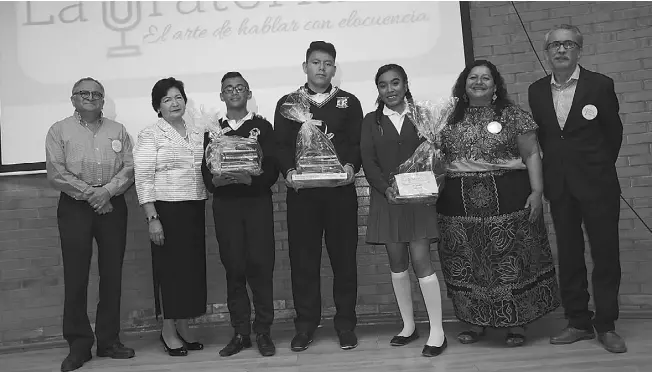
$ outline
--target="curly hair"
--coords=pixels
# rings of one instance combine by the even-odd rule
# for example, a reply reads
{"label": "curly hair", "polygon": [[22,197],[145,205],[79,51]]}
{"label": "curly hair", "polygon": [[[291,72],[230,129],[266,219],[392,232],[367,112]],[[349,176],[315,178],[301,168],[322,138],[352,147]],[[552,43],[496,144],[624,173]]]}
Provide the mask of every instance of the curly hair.
{"label": "curly hair", "polygon": [[450,125],[456,123],[462,120],[466,109],[470,106],[466,96],[466,82],[470,72],[474,67],[481,66],[485,66],[490,70],[496,89],[495,93],[497,97],[493,103],[496,116],[500,116],[503,109],[507,106],[511,105],[512,103],[508,96],[506,85],[497,68],[494,64],[486,60],[477,60],[465,67],[458,77],[452,91],[452,96],[457,97],[458,101],[454,110],[449,120]]}

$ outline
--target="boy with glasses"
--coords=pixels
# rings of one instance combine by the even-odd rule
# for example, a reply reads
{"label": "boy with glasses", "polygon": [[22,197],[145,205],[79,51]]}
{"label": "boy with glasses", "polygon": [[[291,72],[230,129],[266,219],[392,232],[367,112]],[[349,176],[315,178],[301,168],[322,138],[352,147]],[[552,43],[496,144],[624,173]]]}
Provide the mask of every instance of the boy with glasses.
{"label": "boy with glasses", "polygon": [[[216,236],[218,242],[220,257],[226,272],[227,288],[227,303],[232,325],[235,331],[233,338],[219,353],[223,357],[230,356],[252,346],[250,332],[252,328],[257,335],[256,342],[262,356],[271,356],[275,354],[275,346],[270,336],[270,327],[274,319],[273,298],[273,273],[275,257],[275,248],[271,186],[277,181],[278,173],[274,158],[273,126],[264,118],[247,110],[247,102],[252,96],[248,83],[239,72],[229,72],[222,78],[220,98],[227,107],[226,115],[218,120],[224,135],[256,139],[263,150],[262,168],[263,174],[253,177],[243,172],[223,172],[219,175],[213,175],[207,166],[205,157],[202,164],[202,171],[206,187],[213,195],[213,212]],[[254,323],[250,325],[250,301],[247,290],[248,283],[252,292],[255,315]],[[205,152],[211,140],[208,131],[203,139]]]}

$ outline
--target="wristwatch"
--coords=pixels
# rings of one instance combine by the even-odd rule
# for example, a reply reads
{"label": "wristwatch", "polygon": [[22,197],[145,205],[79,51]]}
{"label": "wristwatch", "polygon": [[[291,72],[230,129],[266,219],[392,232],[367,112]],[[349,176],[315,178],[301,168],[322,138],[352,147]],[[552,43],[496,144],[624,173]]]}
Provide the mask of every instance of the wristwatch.
{"label": "wristwatch", "polygon": [[146,218],[146,222],[149,223],[155,220],[159,220],[159,216],[158,214],[154,214],[154,215],[147,217]]}

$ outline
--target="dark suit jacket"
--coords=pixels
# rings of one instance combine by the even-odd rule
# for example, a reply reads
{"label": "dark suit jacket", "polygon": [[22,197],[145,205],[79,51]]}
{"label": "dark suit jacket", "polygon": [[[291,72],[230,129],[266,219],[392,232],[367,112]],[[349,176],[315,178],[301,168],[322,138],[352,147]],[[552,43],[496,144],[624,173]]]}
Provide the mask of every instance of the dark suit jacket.
{"label": "dark suit jacket", "polygon": [[[613,80],[607,76],[580,68],[580,74],[570,111],[564,129],[560,129],[553,103],[551,88],[551,76],[544,77],[529,86],[529,103],[533,117],[539,128],[539,139],[543,153],[544,196],[550,200],[556,200],[566,192],[581,200],[599,199],[606,195],[621,194],[615,166],[622,141],[623,127],[619,114],[619,104],[615,93]],[[590,120],[583,117],[582,110],[587,105],[594,105],[598,110],[596,117]]]}
{"label": "dark suit jacket", "polygon": [[396,171],[397,167],[411,156],[423,140],[419,138],[416,130],[409,118],[406,116],[399,134],[389,118],[383,114],[381,121],[382,134],[376,122],[375,111],[367,114],[363,120],[361,138],[361,154],[364,172],[370,186],[384,196],[385,191],[390,185],[390,177]]}

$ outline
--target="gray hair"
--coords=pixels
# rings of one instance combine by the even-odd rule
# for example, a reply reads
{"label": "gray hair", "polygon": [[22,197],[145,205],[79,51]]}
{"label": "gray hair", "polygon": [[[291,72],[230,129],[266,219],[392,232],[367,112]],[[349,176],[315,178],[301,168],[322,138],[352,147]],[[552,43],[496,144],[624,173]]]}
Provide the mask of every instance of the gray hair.
{"label": "gray hair", "polygon": [[105,91],[104,86],[97,80],[91,77],[80,78],[73,86],[72,91],[73,95],[76,92],[77,88],[82,82],[89,81],[95,82],[101,89],[103,94]]}
{"label": "gray hair", "polygon": [[548,31],[545,35],[544,40],[544,48],[545,50],[549,43],[549,37],[551,33],[557,30],[567,30],[572,31],[575,35],[576,41],[582,49],[583,45],[583,37],[578,27],[572,25],[566,24],[562,24],[557,26],[556,26]]}

